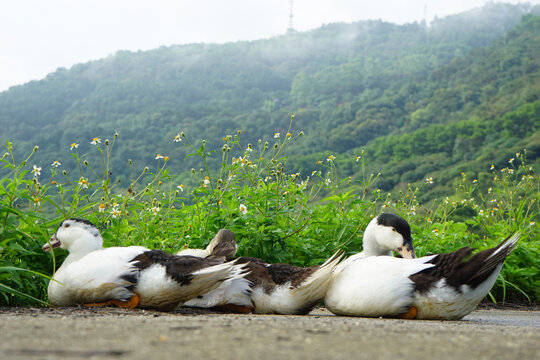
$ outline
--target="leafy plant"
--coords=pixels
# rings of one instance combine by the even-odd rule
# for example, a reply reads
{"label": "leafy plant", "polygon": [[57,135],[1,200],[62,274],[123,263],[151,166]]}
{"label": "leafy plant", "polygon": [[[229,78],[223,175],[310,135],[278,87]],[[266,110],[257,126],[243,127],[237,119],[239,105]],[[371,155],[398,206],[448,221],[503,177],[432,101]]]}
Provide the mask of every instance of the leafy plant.
{"label": "leafy plant", "polygon": [[[490,179],[472,179],[464,172],[457,178],[454,192],[428,203],[421,203],[420,196],[438,179],[429,177],[419,186],[408,185],[404,191],[389,194],[376,187],[385,176],[366,173],[369,154],[363,150],[350,159],[361,175],[358,179],[339,176],[341,158],[329,153],[313,163],[314,170],[307,177],[290,170],[290,145],[302,136],[304,132],[294,131],[292,117],[287,133],[276,133],[271,141],[259,140],[255,145],[242,143],[241,131],[222,137],[222,147],[210,150],[207,141],[192,142],[185,133],[177,133],[172,140],[178,147],[188,148],[187,157],[198,157],[202,167],[187,174],[173,174],[169,156],[156,154],[154,165],[131,175],[127,186],[121,187],[115,179],[110,159],[117,137],[116,133],[111,141],[92,138],[92,152],[79,155],[77,142],[72,144],[70,151],[78,165],[75,174],[61,169],[61,163],[53,162],[47,175],[38,165],[29,165],[37,146],[24,161],[17,162],[10,142],[2,161],[10,175],[0,180],[0,214],[2,241],[0,245],[0,298],[4,304],[24,304],[45,301],[48,276],[65,255],[65,251],[57,251],[52,258],[39,249],[62,219],[72,217],[88,218],[100,227],[107,246],[139,245],[172,251],[187,247],[204,247],[220,228],[228,228],[236,233],[240,255],[259,257],[270,262],[285,262],[303,266],[320,264],[340,247],[350,255],[361,250],[362,230],[375,215],[382,211],[399,213],[411,223],[417,255],[452,251],[462,246],[472,246],[482,249],[493,246],[519,229],[524,235],[516,251],[508,258],[492,295],[493,300],[518,299],[539,300],[540,247],[538,243],[539,197],[539,178],[527,162],[526,149],[515,155],[506,167],[498,171],[492,166]],[[90,161],[93,157],[98,164],[95,168]]]}

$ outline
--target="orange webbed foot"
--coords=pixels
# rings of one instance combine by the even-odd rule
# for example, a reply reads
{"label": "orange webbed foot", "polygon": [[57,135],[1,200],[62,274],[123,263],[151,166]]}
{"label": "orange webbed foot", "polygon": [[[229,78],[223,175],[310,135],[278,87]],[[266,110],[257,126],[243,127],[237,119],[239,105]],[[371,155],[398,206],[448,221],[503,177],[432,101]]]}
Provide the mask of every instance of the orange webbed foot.
{"label": "orange webbed foot", "polygon": [[404,313],[397,316],[398,318],[405,319],[415,319],[417,315],[418,311],[416,307],[412,306],[411,306],[408,311]]}
{"label": "orange webbed foot", "polygon": [[123,308],[133,309],[136,308],[140,301],[140,297],[139,296],[135,294],[128,301],[124,301],[115,299],[108,300],[108,301],[92,303],[83,304],[83,306],[88,307],[110,306],[113,305]]}

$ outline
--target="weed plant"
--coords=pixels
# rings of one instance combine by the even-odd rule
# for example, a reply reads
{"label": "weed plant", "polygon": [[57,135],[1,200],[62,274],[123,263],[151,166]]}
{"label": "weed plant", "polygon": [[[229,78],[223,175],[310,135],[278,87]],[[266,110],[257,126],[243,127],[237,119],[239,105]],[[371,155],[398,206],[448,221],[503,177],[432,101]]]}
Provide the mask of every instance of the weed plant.
{"label": "weed plant", "polygon": [[32,155],[39,150],[37,146],[20,162],[9,141],[1,161],[6,175],[0,181],[0,305],[46,304],[46,285],[54,270],[66,255],[64,250],[56,250],[51,256],[40,249],[63,219],[73,217],[87,218],[100,228],[107,246],[143,245],[149,248],[176,251],[185,247],[199,248],[206,246],[219,228],[228,228],[236,234],[240,255],[258,257],[270,262],[283,262],[304,266],[320,264],[340,247],[349,255],[361,250],[363,229],[374,216],[382,211],[393,212],[405,217],[411,224],[417,255],[453,251],[465,245],[483,249],[494,246],[508,236],[520,230],[523,235],[518,247],[507,260],[499,279],[490,296],[493,301],[522,300],[540,301],[539,179],[527,162],[525,150],[509,160],[508,168],[500,169],[491,166],[489,178],[471,179],[464,173],[456,182],[455,193],[427,204],[418,203],[418,195],[433,184],[433,178],[426,178],[424,184],[409,185],[406,192],[382,193],[376,186],[382,174],[365,174],[367,153],[350,154],[361,170],[360,179],[340,178],[335,155],[319,160],[309,176],[303,177],[287,167],[287,146],[302,136],[303,132],[292,133],[291,126],[286,134],[276,133],[269,141],[259,140],[257,144],[243,144],[240,132],[224,136],[222,149],[208,149],[204,140],[193,143],[184,132],[169,140],[191,149],[189,156],[200,157],[201,169],[192,169],[190,176],[175,173],[168,165],[169,156],[156,154],[155,163],[137,172],[130,160],[126,165],[132,169],[129,184],[120,184],[113,178],[110,160],[118,134],[111,140],[91,139],[93,155],[97,155],[97,164],[90,163],[88,154],[79,154],[77,142],[68,148],[77,164],[75,171],[63,170],[61,162],[53,161],[48,167],[32,164]]}

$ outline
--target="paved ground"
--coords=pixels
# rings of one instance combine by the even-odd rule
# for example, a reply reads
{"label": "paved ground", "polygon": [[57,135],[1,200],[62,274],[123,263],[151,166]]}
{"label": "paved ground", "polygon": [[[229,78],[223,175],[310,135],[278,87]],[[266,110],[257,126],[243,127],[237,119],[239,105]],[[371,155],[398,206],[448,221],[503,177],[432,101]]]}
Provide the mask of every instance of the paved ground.
{"label": "paved ground", "polygon": [[14,308],[0,308],[0,359],[248,359],[252,360],[273,359],[281,360],[296,359],[457,359],[540,359],[540,310],[536,308],[525,310],[477,310],[461,321],[424,321],[343,317],[334,316],[324,309],[319,309],[306,316],[282,316],[221,314],[186,310],[179,313],[162,313],[142,310],[61,308],[57,309]]}

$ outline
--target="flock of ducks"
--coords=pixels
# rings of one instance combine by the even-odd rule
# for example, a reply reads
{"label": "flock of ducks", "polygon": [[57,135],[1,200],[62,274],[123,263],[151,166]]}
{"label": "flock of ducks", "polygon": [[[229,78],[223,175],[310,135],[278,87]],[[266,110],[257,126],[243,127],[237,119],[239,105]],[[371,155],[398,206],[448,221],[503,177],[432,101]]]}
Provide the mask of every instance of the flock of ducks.
{"label": "flock of ducks", "polygon": [[[89,221],[75,218],[64,220],[51,238],[43,247],[44,252],[58,247],[69,251],[68,255],[49,283],[48,296],[52,306],[100,306],[113,305],[129,308],[148,308],[168,311],[184,306],[219,309],[241,313],[276,314],[308,314],[321,300],[329,310],[336,315],[376,317],[396,317],[408,319],[460,319],[471,312],[487,294],[495,282],[506,258],[515,247],[520,237],[519,233],[507,238],[495,247],[472,254],[472,249],[466,246],[454,252],[416,258],[409,225],[404,219],[395,214],[383,213],[374,218],[366,228],[363,237],[363,251],[342,261],[343,252],[337,252],[320,266],[301,267],[285,264],[269,264],[259,259],[248,257],[236,257],[237,246],[234,234],[225,228],[219,231],[206,249],[185,249],[173,254],[139,246],[103,248],[103,240],[97,228]],[[398,252],[402,257],[393,257],[391,252]]]}

